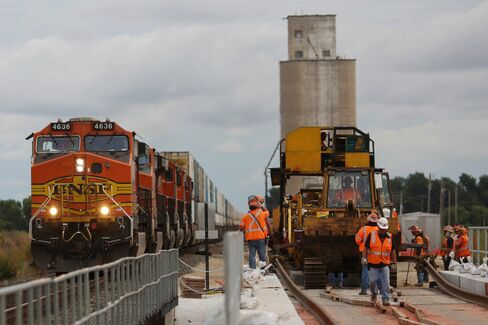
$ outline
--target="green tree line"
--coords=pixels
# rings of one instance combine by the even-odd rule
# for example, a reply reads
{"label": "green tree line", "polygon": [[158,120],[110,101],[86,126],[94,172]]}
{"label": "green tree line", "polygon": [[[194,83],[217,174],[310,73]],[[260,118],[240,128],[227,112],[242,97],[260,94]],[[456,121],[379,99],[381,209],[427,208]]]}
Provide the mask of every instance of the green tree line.
{"label": "green tree line", "polygon": [[[465,173],[461,174],[457,182],[447,177],[429,179],[423,172],[417,172],[404,177],[397,176],[390,179],[391,186],[394,204],[397,210],[404,213],[419,212],[428,212],[438,214],[441,209],[442,224],[454,224],[456,221],[467,226],[484,226],[488,225],[488,175],[482,175],[478,179]],[[279,206],[279,187],[274,187],[269,190],[267,206],[271,209]],[[456,187],[457,189],[457,210],[456,207]],[[430,205],[429,202],[429,186],[430,188]],[[441,190],[443,199],[441,205]]]}
{"label": "green tree line", "polygon": [[0,230],[24,230],[24,231],[28,229],[28,221],[31,216],[31,199],[32,198],[28,197],[24,199],[23,198],[22,202],[11,199],[5,200],[0,200]]}
{"label": "green tree line", "polygon": [[[391,184],[395,206],[397,210],[406,213],[421,211],[421,212],[440,213],[444,224],[457,222],[468,226],[482,226],[488,224],[488,175],[482,175],[477,179],[469,174],[462,173],[457,182],[447,177],[429,179],[424,173],[417,172],[404,177],[395,177],[391,179]],[[429,204],[429,186],[430,188],[430,207]],[[457,210],[456,207],[456,191],[457,193]]]}

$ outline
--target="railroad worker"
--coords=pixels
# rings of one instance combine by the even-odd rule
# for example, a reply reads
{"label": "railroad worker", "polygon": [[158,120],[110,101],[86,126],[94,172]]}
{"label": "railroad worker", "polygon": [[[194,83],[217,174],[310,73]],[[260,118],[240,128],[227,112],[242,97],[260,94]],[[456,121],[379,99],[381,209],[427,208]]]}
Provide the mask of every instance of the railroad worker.
{"label": "railroad worker", "polygon": [[343,180],[343,188],[337,191],[335,197],[334,201],[337,202],[347,203],[350,199],[351,200],[357,205],[362,202],[362,198],[361,194],[356,188],[352,187],[353,181],[351,177],[350,176],[346,176]]}
{"label": "railroad worker", "polygon": [[[359,252],[362,254],[366,240],[368,236],[372,231],[377,229],[378,216],[373,212],[367,216],[367,223],[359,229],[355,236],[355,240],[359,248]],[[368,295],[367,290],[369,287],[369,281],[368,268],[367,263],[362,263],[361,278],[361,289],[358,295]],[[378,287],[382,287],[380,283],[378,283]]]}
{"label": "railroad worker", "polygon": [[392,234],[388,232],[388,220],[385,218],[379,218],[377,223],[378,229],[371,231],[366,240],[362,256],[363,256],[362,263],[368,265],[369,282],[371,294],[371,301],[376,302],[378,293],[377,288],[377,280],[381,278],[381,287],[380,291],[382,298],[382,302],[384,306],[390,305],[390,296],[389,292],[390,284],[390,270],[396,270],[396,263],[397,261],[394,247],[392,239]]}
{"label": "railroad worker", "polygon": [[454,252],[454,235],[455,237],[454,231],[452,226],[448,225],[443,229],[444,233],[444,237],[442,241],[440,252],[440,254],[442,258],[445,270],[448,270],[450,263],[452,259],[450,255],[451,255],[451,252]]}
{"label": "railroad worker", "polygon": [[258,254],[260,262],[266,263],[266,247],[265,240],[268,234],[268,230],[266,220],[269,214],[268,212],[261,209],[258,199],[255,194],[248,197],[248,202],[249,210],[247,214],[245,214],[241,220],[240,226],[240,230],[244,232],[245,238],[247,242],[249,251],[249,266],[252,270],[256,268],[256,250]]}
{"label": "railroad worker", "polygon": [[[414,237],[411,241],[416,244],[423,245],[423,248],[415,248],[415,256],[425,256],[429,248],[430,239],[424,235],[423,230],[416,225],[409,227],[409,229]],[[418,283],[414,285],[423,288],[424,282],[428,282],[428,274],[424,267],[420,263],[416,263],[415,270],[416,268]]]}
{"label": "railroad worker", "polygon": [[458,262],[463,263],[467,263],[471,261],[469,247],[469,241],[466,229],[462,226],[457,226],[453,228],[456,234],[455,243],[454,248],[455,246],[454,255],[451,251],[450,255],[452,259],[453,256]]}
{"label": "railroad worker", "polygon": [[333,287],[334,288],[343,288],[343,277],[344,273],[342,272],[336,272],[338,273],[332,272],[328,272],[328,278],[329,282]]}
{"label": "railroad worker", "polygon": [[265,198],[264,197],[260,195],[256,195],[257,198],[260,206],[260,209],[268,213],[267,217],[265,218],[267,229],[268,227],[268,238],[271,239],[272,237],[272,226],[270,220],[269,210],[264,206],[265,202]]}

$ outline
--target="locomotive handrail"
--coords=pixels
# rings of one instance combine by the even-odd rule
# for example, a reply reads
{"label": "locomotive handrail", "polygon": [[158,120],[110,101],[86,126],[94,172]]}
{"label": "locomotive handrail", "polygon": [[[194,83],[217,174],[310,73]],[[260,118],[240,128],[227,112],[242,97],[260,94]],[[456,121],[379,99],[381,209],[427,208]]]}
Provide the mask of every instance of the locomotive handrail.
{"label": "locomotive handrail", "polygon": [[172,249],[143,255],[136,257],[126,257],[113,262],[74,271],[57,277],[40,279],[0,289],[0,324],[45,324],[138,324],[156,314],[163,315],[177,305],[178,299],[178,249]]}
{"label": "locomotive handrail", "polygon": [[133,235],[133,219],[120,205],[112,196],[108,194],[103,185],[104,184],[99,183],[95,183],[95,184],[102,185],[101,187],[103,191],[116,205],[129,219],[130,221],[130,235],[124,239],[132,239]]}
{"label": "locomotive handrail", "polygon": [[[41,242],[50,243],[47,241],[34,239],[32,233],[32,222],[42,210],[50,201],[52,196],[51,188],[52,187],[48,186],[48,196],[45,201],[44,201],[36,212],[31,217],[29,221],[29,236],[31,240],[35,240]],[[54,184],[53,187],[55,186]]]}

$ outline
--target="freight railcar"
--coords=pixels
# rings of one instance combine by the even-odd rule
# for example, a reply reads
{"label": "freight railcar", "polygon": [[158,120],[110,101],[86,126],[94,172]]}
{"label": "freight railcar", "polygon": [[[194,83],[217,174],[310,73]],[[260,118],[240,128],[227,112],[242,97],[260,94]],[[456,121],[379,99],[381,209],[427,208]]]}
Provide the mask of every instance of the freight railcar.
{"label": "freight railcar", "polygon": [[[200,166],[196,165],[191,168],[169,158],[136,138],[136,134],[109,120],[101,121],[91,118],[73,118],[67,121],[59,120],[30,135],[27,139],[32,139],[32,216],[29,223],[29,230],[33,260],[41,268],[58,272],[65,272],[88,266],[109,262],[125,256],[136,256],[146,252],[153,252],[163,248],[183,247],[196,243],[195,233],[199,225],[197,204],[214,204],[214,213],[208,217],[215,222],[219,208],[216,196],[217,191]],[[219,199],[227,202],[228,215],[238,215],[222,194]]]}
{"label": "freight railcar", "polygon": [[219,235],[228,230],[237,230],[242,215],[232,205],[221,191],[213,183],[196,159],[192,156],[190,152],[167,151],[160,153],[169,160],[182,168],[193,180],[193,185],[194,189],[192,199],[192,206],[193,216],[192,221],[195,227],[199,226],[201,230],[204,226],[204,204],[208,204],[210,219],[210,228],[219,230]]}

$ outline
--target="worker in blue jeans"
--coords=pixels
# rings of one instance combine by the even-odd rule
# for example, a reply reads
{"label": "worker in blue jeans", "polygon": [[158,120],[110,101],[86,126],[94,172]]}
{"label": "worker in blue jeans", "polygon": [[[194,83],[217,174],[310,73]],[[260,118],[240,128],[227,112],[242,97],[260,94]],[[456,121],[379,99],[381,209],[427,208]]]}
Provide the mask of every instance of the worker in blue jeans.
{"label": "worker in blue jeans", "polygon": [[328,272],[328,276],[329,282],[333,287],[334,288],[343,288],[343,272],[338,272],[337,275],[333,272]]}
{"label": "worker in blue jeans", "polygon": [[259,240],[253,240],[246,242],[248,243],[249,257],[249,266],[252,270],[256,268],[256,253],[257,251],[260,262],[262,262],[266,263],[266,246],[264,238]]}
{"label": "worker in blue jeans", "polygon": [[268,220],[269,212],[262,209],[258,198],[255,194],[248,197],[249,211],[245,214],[241,220],[240,226],[240,230],[244,232],[245,238],[248,244],[249,254],[249,266],[252,270],[256,268],[256,250],[258,254],[260,261],[266,263],[266,242],[265,240],[268,235]]}
{"label": "worker in blue jeans", "polygon": [[378,293],[377,288],[377,280],[381,278],[382,287],[380,291],[382,298],[382,302],[385,307],[390,305],[389,283],[390,273],[390,268],[396,271],[396,257],[395,250],[393,246],[392,235],[388,231],[388,220],[385,218],[380,218],[377,223],[378,229],[371,232],[368,236],[366,240],[363,252],[362,264],[367,264],[368,268],[369,279],[371,294],[371,301],[376,302]]}
{"label": "worker in blue jeans", "polygon": [[[377,226],[378,218],[377,214],[373,212],[373,213],[369,214],[367,218],[367,223],[359,229],[355,236],[355,240],[359,248],[359,252],[362,254],[366,240],[371,231],[379,229]],[[367,263],[362,263],[361,276],[361,289],[358,295],[368,295],[367,291],[369,287],[369,282],[368,267]],[[382,285],[381,283],[381,279],[378,279],[377,284],[378,289],[381,289]]]}

